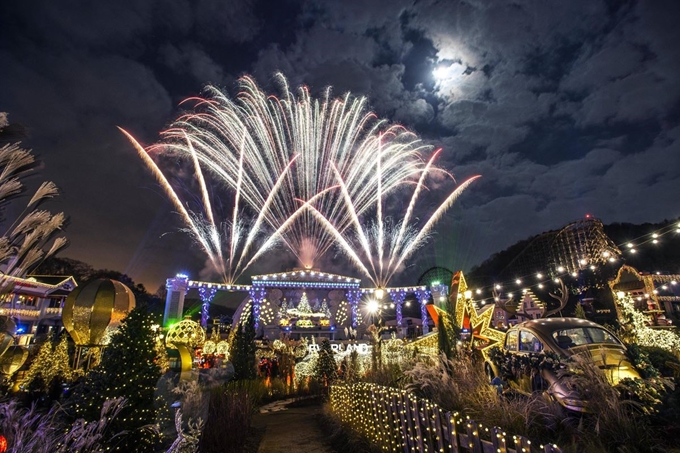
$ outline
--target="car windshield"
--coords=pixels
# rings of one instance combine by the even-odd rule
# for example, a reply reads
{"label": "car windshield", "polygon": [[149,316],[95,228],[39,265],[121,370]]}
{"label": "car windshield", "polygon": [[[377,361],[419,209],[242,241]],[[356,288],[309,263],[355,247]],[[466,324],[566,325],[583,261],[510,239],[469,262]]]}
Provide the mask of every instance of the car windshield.
{"label": "car windshield", "polygon": [[615,337],[605,330],[601,328],[591,327],[576,327],[573,328],[557,330],[552,333],[553,338],[560,348],[565,349],[578,346],[590,344],[614,344],[619,345],[621,344]]}

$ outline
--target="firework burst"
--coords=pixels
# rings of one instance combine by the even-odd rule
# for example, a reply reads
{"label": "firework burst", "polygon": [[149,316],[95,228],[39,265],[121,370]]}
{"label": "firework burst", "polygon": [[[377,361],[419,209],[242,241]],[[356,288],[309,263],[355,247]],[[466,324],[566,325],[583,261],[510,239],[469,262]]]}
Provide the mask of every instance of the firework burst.
{"label": "firework burst", "polygon": [[[426,242],[430,235],[433,227],[469,185],[481,176],[477,175],[469,178],[460,184],[447,196],[421,226],[414,216],[415,207],[425,186],[427,177],[441,170],[433,165],[440,151],[439,149],[421,170],[407,208],[399,221],[385,212],[384,201],[385,194],[379,175],[374,181],[373,189],[377,195],[375,202],[375,218],[363,222],[358,209],[339,172],[335,172],[351,222],[351,227],[342,229],[336,228],[332,220],[325,216],[322,211],[311,205],[309,210],[334,239],[339,248],[362,273],[378,288],[386,288],[395,274],[399,272],[407,259]],[[376,167],[380,169],[383,155],[380,150],[375,154]]]}
{"label": "firework burst", "polygon": [[[302,203],[292,215],[265,239],[267,231],[262,228],[270,197],[266,198],[256,214],[246,212],[240,203],[242,183],[239,179],[235,190],[231,220],[218,221],[214,211],[214,206],[200,165],[196,154],[189,143],[194,171],[200,194],[198,206],[191,209],[187,208],[188,203],[183,202],[167,178],[145,149],[127,131],[120,129],[131,142],[142,159],[151,170],[186,225],[184,229],[201,247],[208,257],[214,269],[227,284],[234,284],[247,268],[263,254],[277,244],[281,235],[300,214],[307,210],[308,206],[324,193],[310,199],[308,203]],[[280,182],[286,177],[287,169],[279,176],[279,182],[274,185],[276,189],[281,186]]]}
{"label": "firework burst", "polygon": [[[428,237],[433,225],[475,178],[467,180],[448,196],[425,224],[420,226],[413,220],[415,207],[428,176],[437,172],[449,174],[434,164],[438,151],[428,160],[424,156],[431,148],[401,126],[388,124],[366,110],[366,99],[349,95],[333,99],[329,88],[320,99],[313,99],[304,86],[294,95],[283,76],[278,75],[282,97],[265,94],[249,76],[239,80],[240,90],[234,101],[215,87],[206,87],[206,97],[187,99],[183,104],[193,104],[191,111],[180,116],[162,135],[162,141],[145,149],[129,134],[123,131],[162,186],[186,225],[185,229],[204,250],[213,266],[226,283],[234,283],[252,263],[281,241],[296,255],[302,266],[310,269],[318,257],[336,243],[377,287],[384,287],[403,264]],[[191,163],[194,194],[187,201],[181,198],[151,156],[158,153]],[[402,220],[396,222],[384,211],[384,199],[407,186],[415,189]],[[213,196],[212,186],[227,188],[233,198],[227,203],[230,215],[220,215],[223,199]],[[361,218],[376,218],[363,224]]]}
{"label": "firework burst", "polygon": [[[431,148],[401,126],[388,124],[366,110],[366,98],[348,95],[333,99],[329,88],[320,99],[314,99],[304,86],[295,95],[289,88],[286,79],[278,74],[282,96],[269,95],[262,91],[250,77],[244,77],[239,81],[240,91],[234,101],[215,87],[207,87],[205,98],[191,98],[186,101],[194,104],[192,111],[181,116],[162,134],[163,142],[150,148],[196,158],[215,178],[237,192],[237,200],[261,215],[255,231],[261,231],[262,224],[272,230],[281,231],[279,238],[296,256],[303,267],[311,268],[316,260],[333,245],[334,235],[319,223],[311,210],[299,208],[315,198],[315,207],[341,232],[353,223],[340,191],[328,189],[337,185],[336,173],[340,175],[357,213],[361,214],[376,202],[377,195],[373,189],[379,179],[383,193],[389,193],[416,177],[423,168],[423,153]],[[379,149],[383,157],[377,169],[375,156]]]}

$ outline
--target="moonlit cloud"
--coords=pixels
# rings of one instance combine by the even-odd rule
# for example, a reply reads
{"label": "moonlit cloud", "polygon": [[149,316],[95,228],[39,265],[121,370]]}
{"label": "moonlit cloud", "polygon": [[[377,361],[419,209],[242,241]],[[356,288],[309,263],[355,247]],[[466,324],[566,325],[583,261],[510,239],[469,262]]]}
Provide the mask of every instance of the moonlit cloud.
{"label": "moonlit cloud", "polygon": [[[679,28],[676,23],[680,7],[676,2],[532,1],[417,1],[410,0],[280,1],[251,0],[234,2],[173,0],[101,2],[76,1],[65,5],[43,0],[30,5],[19,2],[2,6],[0,17],[0,108],[31,131],[28,143],[44,161],[44,176],[64,188],[60,208],[72,216],[68,233],[73,245],[62,254],[99,266],[127,270],[154,289],[176,271],[202,267],[203,257],[192,253],[189,240],[174,232],[167,203],[114,127],[123,126],[147,144],[157,140],[157,132],[179,112],[178,101],[198,93],[208,81],[233,89],[233,81],[244,72],[254,74],[262,86],[268,87],[276,70],[285,73],[293,86],[306,83],[315,94],[332,85],[334,94],[366,95],[378,115],[406,125],[435,146],[443,148],[441,159],[459,179],[479,173],[485,176],[461,198],[458,206],[443,220],[432,245],[404,276],[409,282],[417,278],[417,266],[441,265],[466,269],[516,241],[565,224],[589,212],[607,222],[652,222],[680,216],[676,193],[680,192],[680,84]],[[327,261],[337,272],[343,268],[332,255]],[[267,263],[258,263],[257,270],[267,271]]]}

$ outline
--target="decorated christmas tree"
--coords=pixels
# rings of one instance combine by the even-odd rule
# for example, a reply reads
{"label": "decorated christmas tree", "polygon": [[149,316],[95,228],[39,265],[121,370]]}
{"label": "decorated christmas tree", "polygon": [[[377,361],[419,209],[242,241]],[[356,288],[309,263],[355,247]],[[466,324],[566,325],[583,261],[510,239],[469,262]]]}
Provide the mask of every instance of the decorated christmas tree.
{"label": "decorated christmas tree", "polygon": [[280,306],[279,310],[277,314],[277,317],[280,321],[280,319],[284,319],[288,317],[288,313],[287,313],[289,306],[288,308],[288,303],[286,299],[284,298]]}
{"label": "decorated christmas tree", "polygon": [[153,452],[158,437],[144,427],[156,421],[156,410],[154,406],[154,395],[156,384],[161,374],[161,370],[159,366],[152,317],[145,309],[137,307],[123,320],[118,330],[112,335],[110,343],[103,353],[101,363],[87,374],[84,379],[75,389],[67,404],[74,418],[83,418],[89,421],[98,420],[104,401],[121,396],[126,399],[126,404],[117,418],[113,421],[110,432],[115,433],[126,431],[126,435],[110,440],[111,450],[125,452]]}
{"label": "decorated christmas tree", "polygon": [[41,345],[37,355],[31,364],[23,380],[21,385],[33,391],[40,391],[46,393],[50,393],[54,396],[58,396],[61,391],[61,384],[69,382],[75,378],[75,374],[70,367],[70,361],[68,353],[68,335],[63,334],[60,339],[49,338]]}
{"label": "decorated christmas tree", "polygon": [[233,341],[231,357],[232,363],[234,367],[234,380],[256,379],[256,362],[255,351],[256,353],[254,319],[251,306],[250,311],[243,322],[237,326]]}
{"label": "decorated christmas tree", "polygon": [[334,381],[337,379],[337,366],[329,339],[323,339],[319,351],[314,374],[317,380],[325,386],[328,387]]}
{"label": "decorated christmas tree", "polygon": [[574,313],[574,317],[582,319],[587,319],[587,316],[584,309],[582,304],[577,302]]}
{"label": "decorated christmas tree", "polygon": [[297,311],[302,314],[303,314],[307,313],[311,315],[313,311],[309,303],[309,301],[306,292],[303,292],[302,296],[299,303],[297,307]]}
{"label": "decorated christmas tree", "polygon": [[331,315],[330,309],[326,300],[327,299],[323,299],[322,303],[319,310],[320,313],[324,314],[325,317],[330,319]]}

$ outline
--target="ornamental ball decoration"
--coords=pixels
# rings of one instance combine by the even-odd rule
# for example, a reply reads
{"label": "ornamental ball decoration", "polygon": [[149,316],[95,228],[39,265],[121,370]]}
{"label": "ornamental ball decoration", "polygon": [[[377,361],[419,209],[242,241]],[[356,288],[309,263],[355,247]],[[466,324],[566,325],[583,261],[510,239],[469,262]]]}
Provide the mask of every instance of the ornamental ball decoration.
{"label": "ornamental ball decoration", "polygon": [[16,332],[16,324],[12,318],[8,316],[0,316],[0,355],[4,354],[7,350],[14,342],[14,335]]}
{"label": "ornamental ball decoration", "polygon": [[166,338],[166,346],[169,346],[181,344],[186,345],[191,348],[203,345],[205,341],[205,333],[199,323],[188,319],[186,319],[174,325],[168,331]]}
{"label": "ornamental ball decoration", "polygon": [[10,346],[4,354],[0,358],[0,373],[6,376],[12,376],[17,371],[18,371],[25,362],[29,353],[28,349],[22,346],[18,346]]}
{"label": "ornamental ball decoration", "polygon": [[62,319],[64,327],[73,339],[77,346],[102,346],[107,330],[116,329],[122,320],[135,306],[135,297],[131,290],[121,282],[110,279],[96,279],[84,285],[77,287],[66,299],[62,313]]}

